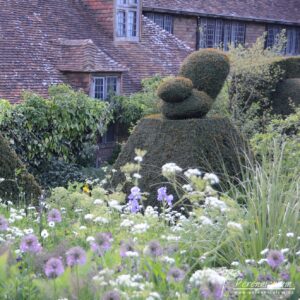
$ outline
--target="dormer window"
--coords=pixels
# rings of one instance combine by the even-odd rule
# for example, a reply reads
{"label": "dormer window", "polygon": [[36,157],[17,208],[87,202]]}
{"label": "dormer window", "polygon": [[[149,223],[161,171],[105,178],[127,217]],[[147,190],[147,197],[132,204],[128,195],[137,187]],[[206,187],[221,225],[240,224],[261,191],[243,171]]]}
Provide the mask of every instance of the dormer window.
{"label": "dormer window", "polygon": [[139,37],[140,12],[139,0],[116,0],[116,9],[115,34],[117,40],[129,40],[138,41]]}

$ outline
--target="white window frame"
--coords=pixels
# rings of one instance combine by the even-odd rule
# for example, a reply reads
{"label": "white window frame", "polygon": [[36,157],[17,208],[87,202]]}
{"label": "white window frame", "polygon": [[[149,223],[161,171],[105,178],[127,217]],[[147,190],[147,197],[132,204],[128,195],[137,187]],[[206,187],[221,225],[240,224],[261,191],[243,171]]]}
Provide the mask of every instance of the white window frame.
{"label": "white window frame", "polygon": [[[116,95],[119,95],[120,93],[120,77],[116,75],[94,75],[96,76],[92,76],[90,92],[90,97],[94,98],[101,101],[105,101],[108,100],[109,95],[108,86],[108,79],[111,78],[115,78],[116,80],[116,92],[115,90]],[[96,80],[102,80],[104,89],[103,92],[103,98],[96,98],[95,96],[96,90],[95,88]]]}
{"label": "white window frame", "polygon": [[[133,41],[138,42],[140,39],[140,34],[141,12],[141,0],[115,0],[115,20],[114,24],[115,27],[114,32],[115,40],[120,41]],[[118,28],[119,24],[118,13],[121,12],[125,13],[125,35],[120,36]],[[130,18],[130,13],[135,11],[136,15],[135,25],[136,27],[136,35],[131,37],[129,28]]]}

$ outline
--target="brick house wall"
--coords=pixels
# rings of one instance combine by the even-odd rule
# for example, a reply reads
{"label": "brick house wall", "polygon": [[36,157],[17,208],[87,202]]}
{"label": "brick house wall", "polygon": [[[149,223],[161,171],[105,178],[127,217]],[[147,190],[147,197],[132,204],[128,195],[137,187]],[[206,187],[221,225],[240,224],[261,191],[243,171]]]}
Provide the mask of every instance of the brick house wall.
{"label": "brick house wall", "polygon": [[67,72],[69,73],[65,73],[66,79],[67,77],[68,82],[72,87],[76,89],[80,89],[84,91],[84,92],[88,94],[90,93],[91,76],[89,73],[85,73],[77,72],[75,73],[71,72]]}
{"label": "brick house wall", "polygon": [[173,17],[173,34],[180,39],[188,44],[192,49],[196,49],[197,34],[197,30],[198,18],[193,16],[183,16],[177,15]]}

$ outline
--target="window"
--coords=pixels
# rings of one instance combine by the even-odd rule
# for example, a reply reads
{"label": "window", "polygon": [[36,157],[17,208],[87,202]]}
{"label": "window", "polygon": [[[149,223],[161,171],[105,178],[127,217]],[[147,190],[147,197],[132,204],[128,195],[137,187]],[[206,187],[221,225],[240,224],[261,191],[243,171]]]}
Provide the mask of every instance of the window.
{"label": "window", "polygon": [[138,0],[117,0],[116,11],[116,37],[120,39],[138,40],[139,30],[139,16],[140,14],[139,9],[139,5]]}
{"label": "window", "polygon": [[173,17],[170,15],[155,13],[145,13],[145,16],[150,19],[162,28],[167,31],[171,33],[173,33]]}
{"label": "window", "polygon": [[229,45],[234,45],[235,47],[239,44],[244,44],[245,42],[246,24],[242,22],[229,20],[206,18],[200,18],[199,39],[199,48],[222,48],[226,51],[229,49]]}
{"label": "window", "polygon": [[108,76],[106,77],[94,77],[93,79],[91,91],[91,96],[94,98],[104,100],[108,100],[110,95],[113,94],[117,94],[119,93],[118,82],[118,77],[114,76]]}
{"label": "window", "polygon": [[277,44],[278,39],[278,35],[282,32],[280,31],[285,30],[286,34],[286,37],[287,41],[285,49],[284,49],[282,54],[291,55],[299,55],[300,53],[300,27],[289,27],[279,26],[269,25],[267,29],[267,34],[266,47],[272,47]]}

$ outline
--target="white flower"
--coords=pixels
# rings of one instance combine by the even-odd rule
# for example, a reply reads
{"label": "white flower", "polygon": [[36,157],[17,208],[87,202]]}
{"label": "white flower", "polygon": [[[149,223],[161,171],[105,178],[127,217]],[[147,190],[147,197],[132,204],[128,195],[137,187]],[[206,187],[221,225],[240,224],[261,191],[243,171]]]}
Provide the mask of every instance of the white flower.
{"label": "white flower", "polygon": [[281,289],[283,286],[283,282],[275,282],[269,285],[267,285],[267,289]]}
{"label": "white flower", "polygon": [[95,199],[93,203],[96,205],[100,205],[103,204],[103,200],[99,199]]}
{"label": "white flower", "polygon": [[79,213],[83,211],[82,209],[78,209],[78,208],[74,210],[75,213]]}
{"label": "white flower", "polygon": [[289,232],[285,235],[288,237],[294,237],[294,233],[293,232]]}
{"label": "white flower", "polygon": [[295,253],[297,255],[295,256],[300,256],[300,251],[299,251]]}
{"label": "white flower", "polygon": [[288,252],[289,252],[289,248],[285,248],[280,251],[284,254]]}
{"label": "white flower", "polygon": [[84,217],[85,220],[92,220],[94,217],[94,215],[92,214],[86,214]]}
{"label": "white flower", "polygon": [[24,233],[27,234],[31,234],[35,231],[31,228],[27,229],[24,229]]}
{"label": "white flower", "polygon": [[145,299],[148,300],[156,300],[154,299],[159,300],[161,299],[161,298],[160,294],[156,292],[151,292],[147,298]]}
{"label": "white flower", "polygon": [[22,250],[18,249],[16,251],[15,249],[15,254],[18,255],[22,252],[20,251]]}
{"label": "white flower", "polygon": [[188,192],[192,192],[193,191],[193,187],[189,184],[186,184],[182,186],[183,189]]}
{"label": "white flower", "polygon": [[300,236],[299,237],[298,235],[297,240],[300,240]]}
{"label": "white flower", "polygon": [[235,261],[234,260],[231,264],[231,266],[239,266],[239,262]]}
{"label": "white flower", "polygon": [[137,179],[141,179],[142,177],[140,174],[136,173],[135,174],[134,172],[133,177]]}
{"label": "white flower", "polygon": [[227,223],[227,227],[230,229],[232,229],[242,231],[243,229],[242,225],[238,223],[234,222],[231,222],[231,221]]}
{"label": "white flower", "polygon": [[106,224],[109,223],[109,220],[105,218],[101,217],[96,217],[94,220],[94,222]]}
{"label": "white flower", "polygon": [[219,209],[222,213],[223,212],[227,210],[227,206],[226,206],[225,202],[222,201],[217,198],[213,197],[207,197],[205,200],[205,206],[207,206]]}
{"label": "white flower", "polygon": [[145,216],[152,217],[158,217],[158,212],[155,210],[154,209],[152,206],[147,206],[145,212]]}
{"label": "white flower", "polygon": [[134,224],[134,222],[130,220],[126,219],[122,221],[120,225],[120,227],[132,227]]}
{"label": "white flower", "polygon": [[203,178],[205,180],[209,181],[211,185],[218,184],[219,182],[219,178],[214,174],[210,173],[206,173]]}
{"label": "white flower", "polygon": [[225,277],[221,276],[215,271],[211,269],[206,269],[202,270],[199,270],[194,273],[189,280],[191,285],[196,288],[197,288],[201,287],[199,286],[206,283],[216,283],[222,285],[224,285],[226,281]]}
{"label": "white flower", "polygon": [[0,178],[0,183],[1,183],[6,180],[4,178]]}
{"label": "white flower", "polygon": [[95,238],[92,236],[88,236],[86,239],[87,242],[90,242],[95,241]]}
{"label": "white flower", "polygon": [[177,173],[182,172],[182,169],[174,163],[168,163],[162,166],[162,174],[166,177],[174,175]]}
{"label": "white flower", "polygon": [[86,230],[88,228],[85,226],[80,226],[79,229],[82,230]]}
{"label": "white flower", "polygon": [[190,178],[194,176],[197,177],[197,176],[201,176],[201,171],[200,171],[197,169],[188,169],[185,173],[184,171],[184,175],[188,178]]}
{"label": "white flower", "polygon": [[54,226],[55,228],[55,222],[51,221],[48,223],[49,227],[53,228]]}
{"label": "white flower", "polygon": [[138,257],[139,255],[139,253],[134,251],[127,251],[126,254],[127,257]]}
{"label": "white flower", "polygon": [[7,201],[7,205],[13,205],[13,202],[11,201]]}
{"label": "white flower", "polygon": [[23,218],[24,217],[20,215],[16,215],[15,218],[17,220],[22,220]]}
{"label": "white flower", "polygon": [[151,227],[146,223],[140,223],[142,224],[137,224],[132,227],[132,233],[135,234],[140,234],[145,232]]}
{"label": "white flower", "polygon": [[142,162],[143,161],[143,157],[139,156],[137,156],[133,159],[138,162]]}
{"label": "white flower", "polygon": [[201,221],[202,225],[213,225],[213,222],[208,217],[204,216],[200,216],[199,220]]}
{"label": "white flower", "polygon": [[41,234],[42,238],[46,239],[49,235],[48,231],[45,229],[43,230],[42,230]]}
{"label": "white flower", "polygon": [[174,264],[175,263],[175,259],[172,258],[168,256],[164,256],[161,258],[161,262],[162,261],[169,264]]}
{"label": "white flower", "polygon": [[252,265],[250,264],[255,264],[255,260],[253,259],[246,259],[245,262],[247,264]]}
{"label": "white flower", "polygon": [[266,255],[269,251],[269,249],[267,248],[263,250],[259,253],[262,255]]}
{"label": "white flower", "polygon": [[112,200],[108,202],[108,204],[110,207],[119,211],[122,211],[123,206],[119,204],[120,203],[116,200]]}
{"label": "white flower", "polygon": [[259,265],[261,265],[266,262],[267,262],[267,259],[260,259],[258,262]]}

